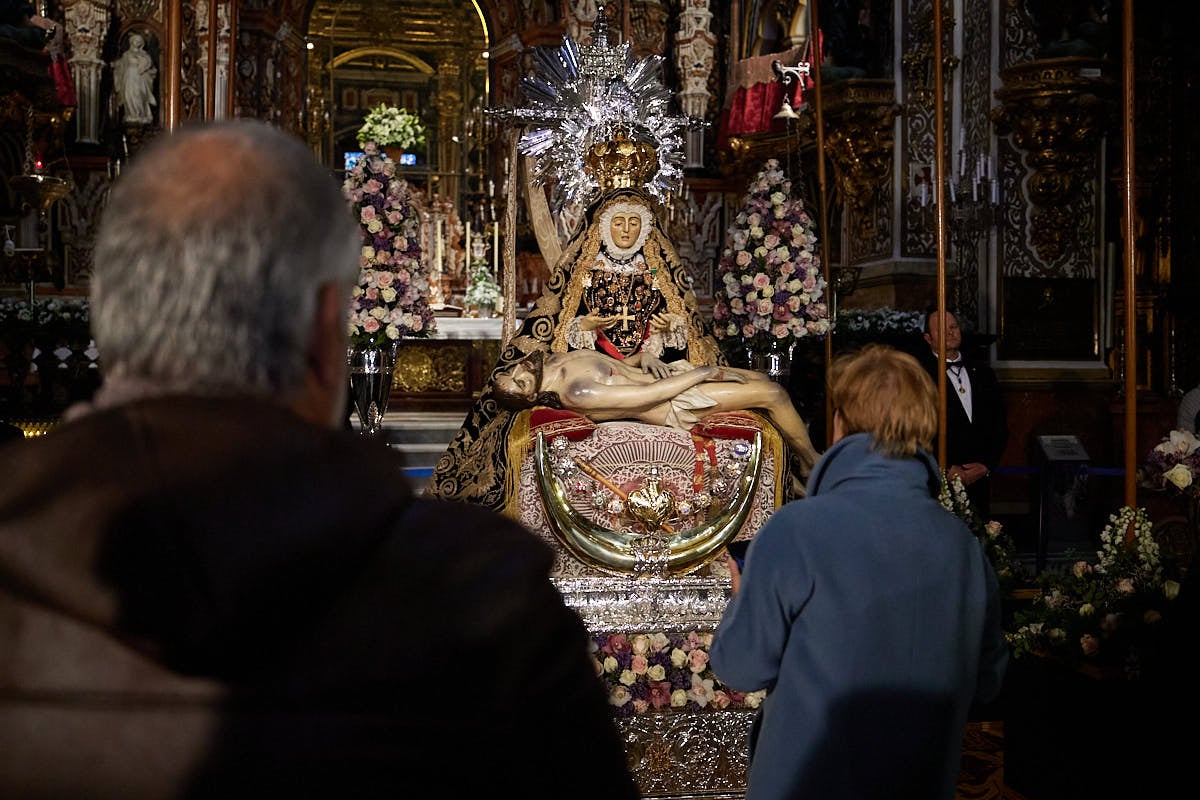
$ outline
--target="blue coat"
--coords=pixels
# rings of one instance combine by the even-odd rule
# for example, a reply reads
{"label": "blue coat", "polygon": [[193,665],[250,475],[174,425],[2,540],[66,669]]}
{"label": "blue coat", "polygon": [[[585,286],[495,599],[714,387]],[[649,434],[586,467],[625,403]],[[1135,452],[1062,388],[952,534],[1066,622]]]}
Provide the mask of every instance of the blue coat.
{"label": "blue coat", "polygon": [[769,690],[753,730],[748,799],[953,798],[959,765],[962,731],[972,701],[988,701],[998,692],[1009,654],[1001,629],[996,575],[972,532],[935,500],[940,478],[936,463],[924,451],[914,458],[893,460],[871,449],[869,434],[856,434],[839,441],[821,458],[808,482],[808,496],[778,510],[750,543],[740,592],[732,599],[715,636],[710,659],[718,678],[738,691]]}

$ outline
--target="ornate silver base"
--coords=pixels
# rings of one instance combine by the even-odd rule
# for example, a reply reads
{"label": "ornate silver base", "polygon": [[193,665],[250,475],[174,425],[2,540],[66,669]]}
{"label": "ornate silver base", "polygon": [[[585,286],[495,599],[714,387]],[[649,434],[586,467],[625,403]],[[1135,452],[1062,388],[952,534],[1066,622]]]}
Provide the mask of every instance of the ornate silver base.
{"label": "ornate silver base", "polygon": [[618,721],[632,772],[644,798],[672,798],[682,800],[703,798],[707,800],[743,798],[746,790],[749,732],[755,712],[743,710],[692,712],[635,715]]}
{"label": "ornate silver base", "polygon": [[[676,710],[636,714],[616,720],[623,739],[631,770],[644,798],[671,798],[675,800],[739,800],[745,796],[749,733],[755,712],[744,708],[710,709],[698,711]],[[577,611],[591,633],[714,632],[729,600],[730,583],[727,577],[624,578],[618,577],[557,579],[553,580],[568,606]]]}

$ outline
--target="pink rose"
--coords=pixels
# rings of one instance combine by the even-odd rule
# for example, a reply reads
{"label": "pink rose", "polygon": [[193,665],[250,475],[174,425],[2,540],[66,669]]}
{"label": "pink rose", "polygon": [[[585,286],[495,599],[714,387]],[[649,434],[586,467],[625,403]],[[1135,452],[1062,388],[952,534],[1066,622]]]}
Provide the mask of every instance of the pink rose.
{"label": "pink rose", "polygon": [[1088,562],[1080,560],[1074,563],[1072,567],[1072,571],[1075,577],[1080,578],[1092,573],[1092,567]]}
{"label": "pink rose", "polygon": [[799,312],[801,304],[800,296],[792,295],[787,299],[787,307],[793,314]]}
{"label": "pink rose", "polygon": [[718,690],[713,693],[711,705],[718,709],[722,709],[727,708],[731,702],[730,698],[724,691]]}
{"label": "pink rose", "polygon": [[766,236],[763,243],[768,249],[772,249],[778,246],[779,242],[779,237],[773,233]]}
{"label": "pink rose", "polygon": [[373,333],[378,331],[380,327],[380,321],[372,317],[368,317],[363,323],[363,328],[366,333]]}
{"label": "pink rose", "polygon": [[634,655],[632,659],[630,668],[634,674],[639,675],[645,674],[649,666],[647,658],[643,655]]}
{"label": "pink rose", "polygon": [[760,272],[754,276],[752,284],[756,290],[761,290],[769,286],[771,282],[769,277],[765,274]]}
{"label": "pink rose", "polygon": [[376,210],[374,206],[370,205],[366,205],[362,207],[360,214],[360,219],[364,222],[368,222],[376,218]]}
{"label": "pink rose", "polygon": [[1117,582],[1116,589],[1121,595],[1130,595],[1134,593],[1134,586],[1132,580],[1128,578],[1124,578]]}
{"label": "pink rose", "polygon": [[1083,634],[1080,639],[1080,645],[1083,653],[1087,656],[1093,656],[1099,651],[1099,640],[1094,636],[1090,634]]}
{"label": "pink rose", "polygon": [[644,713],[649,709],[649,704],[646,700],[636,699],[632,703],[635,713]]}
{"label": "pink rose", "polygon": [[744,250],[742,250],[737,253],[736,260],[737,265],[743,267],[749,265],[751,262],[752,258],[749,252]]}
{"label": "pink rose", "polygon": [[701,672],[708,666],[709,657],[707,652],[697,647],[689,652],[689,667],[692,672],[697,673]]}
{"label": "pink rose", "polygon": [[771,314],[773,310],[773,302],[769,299],[762,299],[757,302],[757,309],[758,313],[765,316]]}
{"label": "pink rose", "polygon": [[783,339],[789,334],[789,330],[787,326],[788,325],[778,324],[772,327],[772,335],[778,339]]}

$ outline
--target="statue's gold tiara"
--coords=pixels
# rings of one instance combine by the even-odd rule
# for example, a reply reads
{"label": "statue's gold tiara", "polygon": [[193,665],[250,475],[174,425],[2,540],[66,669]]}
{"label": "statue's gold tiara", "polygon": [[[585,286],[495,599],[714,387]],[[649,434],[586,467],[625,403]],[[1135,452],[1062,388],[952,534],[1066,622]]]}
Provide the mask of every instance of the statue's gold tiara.
{"label": "statue's gold tiara", "polygon": [[631,140],[623,130],[618,129],[611,140],[594,144],[583,156],[584,166],[597,182],[602,193],[617,189],[640,187],[649,181],[659,168],[659,162],[656,150],[648,144]]}

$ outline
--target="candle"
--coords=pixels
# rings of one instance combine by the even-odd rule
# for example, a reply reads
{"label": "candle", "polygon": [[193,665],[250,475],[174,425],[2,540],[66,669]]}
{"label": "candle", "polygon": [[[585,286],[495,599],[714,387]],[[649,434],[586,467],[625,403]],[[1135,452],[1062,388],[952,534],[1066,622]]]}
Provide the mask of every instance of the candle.
{"label": "candle", "polygon": [[470,262],[471,234],[471,222],[468,218],[465,228],[465,238],[464,253],[467,261]]}
{"label": "candle", "polygon": [[998,181],[994,180],[991,183],[992,194],[992,198],[991,200],[993,205],[999,205],[999,185]]}
{"label": "candle", "polygon": [[435,224],[435,236],[434,247],[437,271],[441,272],[442,264],[442,220],[438,218]]}
{"label": "candle", "polygon": [[949,187],[950,200],[952,204],[956,203],[956,192],[954,183],[952,182]]}
{"label": "candle", "polygon": [[995,157],[991,157],[988,161],[988,173],[987,177],[994,180],[996,176],[995,173]]}
{"label": "candle", "polygon": [[494,262],[494,274],[499,275],[500,271],[500,251],[499,247],[500,239],[499,226],[498,222],[493,224],[494,234],[493,238]]}
{"label": "candle", "polygon": [[928,200],[928,183],[922,182],[920,190],[920,203],[922,207],[926,207]]}
{"label": "candle", "polygon": [[972,198],[974,202],[978,202],[979,198],[979,182],[977,178],[972,185]]}

